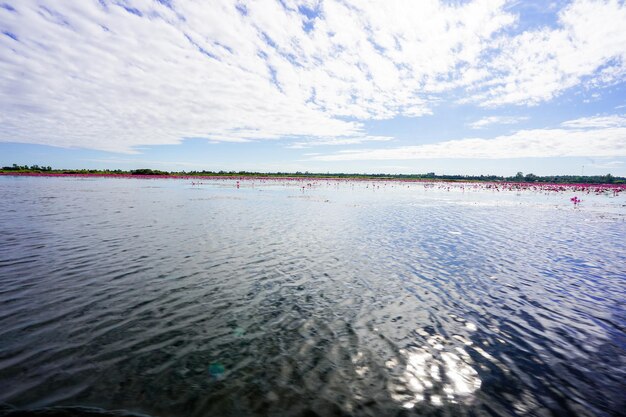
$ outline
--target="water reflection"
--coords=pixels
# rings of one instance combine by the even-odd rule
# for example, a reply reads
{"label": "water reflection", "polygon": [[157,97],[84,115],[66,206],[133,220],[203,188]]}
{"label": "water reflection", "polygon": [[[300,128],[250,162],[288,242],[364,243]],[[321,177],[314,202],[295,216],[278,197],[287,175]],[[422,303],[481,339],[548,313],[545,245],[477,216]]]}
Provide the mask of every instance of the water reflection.
{"label": "water reflection", "polygon": [[435,406],[441,406],[446,403],[470,402],[473,398],[472,394],[481,387],[481,380],[472,365],[472,359],[464,348],[457,346],[449,348],[454,340],[447,340],[439,334],[435,334],[427,339],[426,343],[420,346],[400,350],[401,362],[394,359],[387,361],[387,367],[393,372],[398,373],[398,368],[401,368],[398,377],[390,382],[389,389],[392,399],[400,403],[406,408],[413,408],[417,403],[425,402]]}
{"label": "water reflection", "polygon": [[157,417],[252,416],[317,416],[478,415],[482,416],[563,415],[619,415],[624,406],[624,270],[626,197],[586,196],[584,204],[574,211],[567,194],[456,193],[407,184],[384,183],[373,193],[371,183],[330,182],[303,190],[300,183],[249,186],[248,181],[193,185],[183,181],[24,179],[0,179],[0,417],[8,403],[23,417],[22,409],[74,405],[130,410]]}

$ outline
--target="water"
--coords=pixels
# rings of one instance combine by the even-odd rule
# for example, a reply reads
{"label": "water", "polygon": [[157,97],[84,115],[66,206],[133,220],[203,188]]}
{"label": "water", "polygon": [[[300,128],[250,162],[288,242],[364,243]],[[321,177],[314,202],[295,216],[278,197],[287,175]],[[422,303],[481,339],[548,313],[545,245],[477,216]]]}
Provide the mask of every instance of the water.
{"label": "water", "polygon": [[579,207],[570,203],[571,194],[428,187],[419,184],[317,181],[310,186],[300,182],[228,181],[155,180],[0,177],[0,416],[77,416],[114,415],[186,416],[517,416],[617,416],[626,409],[625,196],[583,195]]}

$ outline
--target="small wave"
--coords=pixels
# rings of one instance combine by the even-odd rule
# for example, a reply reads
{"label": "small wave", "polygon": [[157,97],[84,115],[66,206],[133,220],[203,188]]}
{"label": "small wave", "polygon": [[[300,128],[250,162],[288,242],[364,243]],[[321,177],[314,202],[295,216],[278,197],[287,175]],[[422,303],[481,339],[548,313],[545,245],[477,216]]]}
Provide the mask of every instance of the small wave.
{"label": "small wave", "polygon": [[18,409],[8,406],[0,406],[0,417],[104,417],[108,416],[117,417],[151,417],[148,415],[135,413],[124,410],[108,410],[92,407],[55,407],[36,409]]}

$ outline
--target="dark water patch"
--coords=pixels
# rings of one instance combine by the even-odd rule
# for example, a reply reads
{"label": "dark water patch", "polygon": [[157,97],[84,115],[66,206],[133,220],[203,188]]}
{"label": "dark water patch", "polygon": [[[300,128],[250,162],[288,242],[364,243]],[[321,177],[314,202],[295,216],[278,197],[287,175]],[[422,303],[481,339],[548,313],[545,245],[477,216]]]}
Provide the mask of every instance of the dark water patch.
{"label": "dark water patch", "polygon": [[15,410],[10,407],[0,408],[0,416],[5,417],[89,417],[150,417],[149,415],[133,413],[127,411],[119,410],[109,411],[101,409],[89,407],[56,407],[32,410]]}

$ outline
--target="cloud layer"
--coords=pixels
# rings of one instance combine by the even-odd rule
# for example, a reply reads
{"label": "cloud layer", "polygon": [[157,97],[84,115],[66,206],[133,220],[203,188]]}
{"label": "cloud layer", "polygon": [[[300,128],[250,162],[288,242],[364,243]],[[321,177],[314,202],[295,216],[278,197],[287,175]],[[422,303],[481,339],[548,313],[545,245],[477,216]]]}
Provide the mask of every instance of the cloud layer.
{"label": "cloud layer", "polygon": [[406,160],[450,158],[455,159],[465,158],[478,159],[569,157],[626,157],[626,117],[615,116],[611,117],[594,117],[569,121],[562,124],[563,128],[522,130],[510,135],[505,135],[492,138],[467,138],[422,145],[373,150],[340,152],[333,154],[312,156],[311,160],[324,161],[376,160]]}
{"label": "cloud layer", "polygon": [[[366,120],[422,116],[436,111],[438,103],[460,101],[480,106],[533,105],[551,99],[574,85],[609,85],[623,80],[626,72],[626,5],[616,0],[577,0],[560,11],[554,25],[518,32],[519,16],[509,10],[506,0],[474,0],[460,3],[431,0],[356,1],[272,0],[203,2],[187,0],[84,0],[23,0],[0,4],[0,141],[24,142],[132,153],[142,146],[177,143],[184,138],[201,137],[216,141],[240,142],[281,138],[292,142],[292,147],[307,147],[313,144],[349,144],[387,140],[386,136],[369,136],[363,124]],[[591,144],[585,148],[593,155],[604,145]],[[427,152],[434,155],[448,145],[441,144]],[[515,141],[532,140],[521,131]]]}
{"label": "cloud layer", "polygon": [[468,126],[473,129],[482,129],[492,125],[503,125],[515,124],[528,119],[527,117],[522,117],[500,116],[487,116],[469,124]]}

